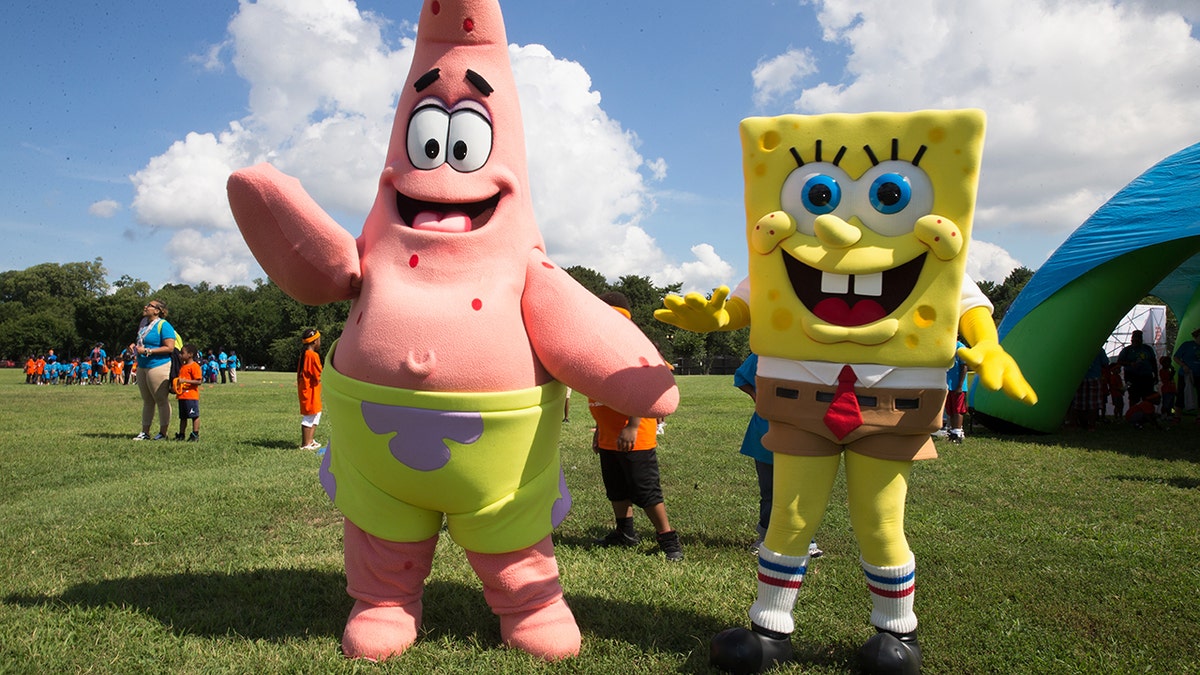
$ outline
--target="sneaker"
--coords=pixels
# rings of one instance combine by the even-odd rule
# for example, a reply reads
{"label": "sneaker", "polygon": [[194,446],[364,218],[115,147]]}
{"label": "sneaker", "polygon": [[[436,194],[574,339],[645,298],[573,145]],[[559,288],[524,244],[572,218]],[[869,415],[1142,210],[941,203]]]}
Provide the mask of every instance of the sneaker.
{"label": "sneaker", "polygon": [[669,562],[675,562],[683,560],[684,556],[677,531],[672,530],[667,532],[661,533],[656,535],[656,540],[660,548]]}
{"label": "sneaker", "polygon": [[167,436],[165,434],[159,433],[149,440],[160,441],[167,440]]}
{"label": "sneaker", "polygon": [[936,439],[945,439],[949,437],[950,433],[947,429],[943,428],[932,433],[931,436]]}
{"label": "sneaker", "polygon": [[151,440],[151,437],[147,433],[143,432],[132,438],[132,440],[139,441],[147,440]]}
{"label": "sneaker", "polygon": [[813,559],[821,557],[824,553],[822,549],[819,548],[814,540],[811,541],[808,549],[808,553],[809,557]]}
{"label": "sneaker", "polygon": [[305,450],[312,451],[316,451],[322,448],[323,446],[319,441],[315,440],[306,445],[300,447],[300,449]]}
{"label": "sneaker", "polygon": [[[199,438],[197,432],[191,432],[187,438],[187,442],[198,442]],[[182,441],[182,436],[181,439]]]}
{"label": "sneaker", "polygon": [[757,538],[751,546],[750,549],[751,554],[757,556],[765,538],[766,532],[766,528],[760,525],[756,525]]}
{"label": "sneaker", "polygon": [[963,431],[955,429],[957,430],[949,430],[948,435],[949,441],[952,443],[959,444],[963,442],[965,435]]}
{"label": "sneaker", "polygon": [[635,534],[629,534],[619,529],[615,528],[602,538],[594,540],[594,543],[602,547],[629,547],[638,545],[641,539]]}
{"label": "sneaker", "polygon": [[182,433],[178,433],[174,435],[173,440],[178,441],[184,441],[186,436]]}

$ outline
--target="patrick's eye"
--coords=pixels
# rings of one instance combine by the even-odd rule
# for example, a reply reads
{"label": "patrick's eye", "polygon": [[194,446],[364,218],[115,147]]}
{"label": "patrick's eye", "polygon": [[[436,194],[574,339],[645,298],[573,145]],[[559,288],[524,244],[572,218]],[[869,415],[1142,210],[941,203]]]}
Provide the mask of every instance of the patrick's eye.
{"label": "patrick's eye", "polygon": [[451,117],[441,106],[425,105],[414,111],[409,123],[407,139],[407,150],[410,161],[415,168],[425,170],[432,170],[446,162],[446,148]]}
{"label": "patrick's eye", "polygon": [[484,116],[470,108],[454,112],[450,117],[448,137],[449,155],[447,162],[456,170],[465,173],[478,170],[487,162],[492,146],[492,127]]}
{"label": "patrick's eye", "polygon": [[881,214],[894,214],[904,209],[910,202],[912,198],[912,188],[908,179],[901,174],[892,172],[880,176],[874,180],[870,187],[869,197],[873,208]]}
{"label": "patrick's eye", "polygon": [[781,188],[780,205],[796,222],[798,231],[812,235],[816,218],[822,215],[833,214],[846,218],[850,217],[846,210],[847,202],[845,188],[854,184],[846,172],[834,164],[825,162],[816,162],[799,167],[791,172]]}

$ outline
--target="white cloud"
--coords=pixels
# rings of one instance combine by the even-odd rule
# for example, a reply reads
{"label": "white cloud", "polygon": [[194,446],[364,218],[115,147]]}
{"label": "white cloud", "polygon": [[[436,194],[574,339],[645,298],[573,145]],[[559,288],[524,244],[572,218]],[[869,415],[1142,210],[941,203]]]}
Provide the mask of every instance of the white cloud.
{"label": "white cloud", "polygon": [[872,0],[801,0],[814,5],[826,39],[850,50],[844,79],[793,90],[794,110],[805,113],[979,107],[988,112],[989,124],[975,233],[1002,242],[1007,234],[1038,232],[1045,251],[1029,252],[1025,257],[1042,259],[1109,197],[1153,163],[1196,141],[1200,107],[1200,45],[1185,18],[1195,21],[1200,13],[1193,1],[1025,0],[971,3],[948,0],[880,3]]}
{"label": "white cloud", "polygon": [[[242,4],[229,25],[230,40],[205,54],[208,68],[225,53],[250,87],[248,116],[220,134],[190,133],[132,177],[136,193],[133,206],[139,222],[150,227],[179,229],[168,247],[178,278],[184,282],[245,283],[262,273],[237,235],[224,193],[226,177],[233,169],[266,160],[300,180],[313,198],[356,235],[373,200],[391,128],[394,105],[412,59],[412,30],[396,46],[385,43],[382,18],[359,12],[349,0],[264,0]],[[675,276],[723,264],[709,249],[703,260],[675,264],[638,222],[656,207],[644,173],[658,181],[667,175],[664,159],[646,160],[637,152],[638,138],[606,114],[586,72],[578,63],[557,59],[542,45],[509,47],[526,127],[530,182],[535,212],[550,255],[561,265],[585,265],[613,279],[626,274],[650,275],[669,268]],[[196,248],[220,253],[194,255]]]}
{"label": "white cloud", "polygon": [[992,281],[998,284],[1002,282],[1011,271],[1023,265],[1007,251],[998,245],[977,239],[972,239],[969,247],[966,268],[967,273],[974,281]]}
{"label": "white cloud", "polygon": [[777,100],[795,89],[804,77],[817,72],[817,67],[810,50],[791,49],[785,53],[769,59],[760,60],[752,73],[754,88],[753,96],[755,105],[763,107]]}
{"label": "white cloud", "polygon": [[717,255],[712,245],[703,242],[690,248],[696,260],[678,265],[670,265],[660,272],[654,275],[653,280],[657,286],[664,286],[676,283],[682,283],[682,293],[698,292],[706,294],[719,285],[727,285],[731,287],[739,281],[733,278],[734,270],[732,266]]}
{"label": "white cloud", "polygon": [[120,203],[114,200],[108,199],[95,202],[88,207],[88,213],[95,217],[107,219],[116,215],[122,208]]}

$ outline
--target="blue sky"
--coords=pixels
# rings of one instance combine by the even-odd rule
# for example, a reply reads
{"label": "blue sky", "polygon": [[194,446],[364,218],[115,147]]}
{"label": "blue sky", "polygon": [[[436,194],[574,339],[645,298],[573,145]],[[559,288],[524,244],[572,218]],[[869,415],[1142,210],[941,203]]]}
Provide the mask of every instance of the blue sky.
{"label": "blue sky", "polygon": [[[757,0],[648,3],[629,0],[502,0],[526,122],[535,205],[551,256],[564,265],[583,264],[613,277],[633,273],[698,290],[739,280],[746,270],[737,122],[749,115],[981,106],[990,117],[971,263],[975,277],[998,281],[1017,263],[1036,268],[1087,215],[1154,162],[1200,139],[1200,9],[1193,0],[1003,0],[970,4],[947,0],[881,1]],[[0,229],[4,234],[0,270],[102,257],[113,281],[124,274],[152,283],[246,283],[262,274],[241,243],[222,196],[228,171],[266,158],[300,178],[315,198],[356,235],[372,198],[395,94],[404,76],[419,3],[334,0],[135,2],[23,3],[9,10],[0,46],[5,87],[0,115]]]}

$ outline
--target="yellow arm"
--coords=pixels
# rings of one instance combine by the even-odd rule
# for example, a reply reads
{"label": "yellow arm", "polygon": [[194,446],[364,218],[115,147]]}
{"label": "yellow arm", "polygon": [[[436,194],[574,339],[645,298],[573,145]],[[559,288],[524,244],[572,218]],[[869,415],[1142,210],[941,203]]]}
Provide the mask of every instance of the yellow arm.
{"label": "yellow arm", "polygon": [[997,330],[987,307],[976,307],[967,311],[960,319],[959,329],[970,347],[958,349],[958,354],[976,373],[982,385],[991,390],[1002,390],[1009,397],[1032,406],[1038,401],[1036,393],[1023,376],[1017,363],[1000,345]]}

